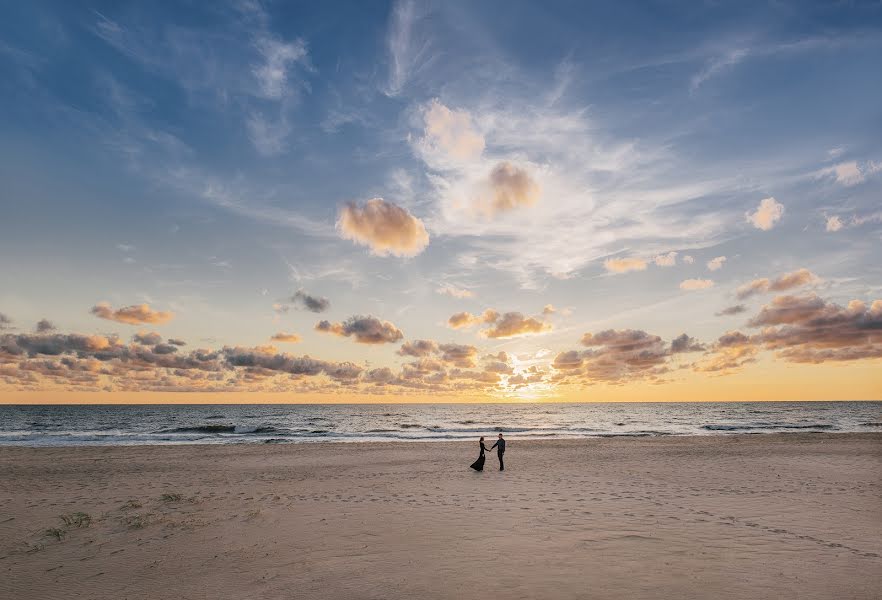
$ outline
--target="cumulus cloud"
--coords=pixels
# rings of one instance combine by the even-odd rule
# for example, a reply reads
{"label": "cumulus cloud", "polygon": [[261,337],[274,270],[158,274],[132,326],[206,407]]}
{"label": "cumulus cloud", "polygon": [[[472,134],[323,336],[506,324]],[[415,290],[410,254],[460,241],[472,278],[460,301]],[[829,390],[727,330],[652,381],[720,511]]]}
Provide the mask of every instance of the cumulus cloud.
{"label": "cumulus cloud", "polygon": [[647,268],[647,264],[644,259],[632,257],[625,258],[620,258],[606,259],[604,262],[604,266],[607,271],[613,273],[623,273],[631,271],[642,271]]}
{"label": "cumulus cloud", "polygon": [[507,161],[499,163],[493,168],[476,199],[475,206],[478,212],[488,217],[496,214],[534,205],[541,198],[541,187],[524,168],[519,167]]}
{"label": "cumulus cloud", "polygon": [[154,310],[147,304],[134,305],[121,308],[114,310],[110,304],[102,302],[92,307],[91,313],[100,318],[122,323],[135,325],[142,324],[162,324],[171,320],[175,315],[171,312],[166,312]]}
{"label": "cumulus cloud", "polygon": [[480,315],[475,315],[466,311],[457,313],[451,316],[448,320],[448,326],[454,329],[458,329],[470,327],[477,324],[486,323],[491,323],[498,319],[499,315],[498,312],[492,309],[488,309]]}
{"label": "cumulus cloud", "polygon": [[424,131],[425,135],[421,142],[423,152],[431,154],[440,153],[456,161],[467,161],[477,158],[482,154],[485,147],[485,141],[483,136],[477,129],[470,114],[463,110],[452,110],[436,99],[432,99],[423,109]]}
{"label": "cumulus cloud", "polygon": [[162,342],[162,337],[159,333],[142,331],[134,334],[132,338],[134,342],[144,345],[154,345],[158,344]]}
{"label": "cumulus cloud", "polygon": [[451,363],[460,368],[470,368],[474,366],[474,358],[477,354],[478,350],[475,346],[449,343],[439,345],[438,348],[441,353],[440,359],[444,362]]}
{"label": "cumulus cloud", "polygon": [[293,333],[280,332],[273,335],[270,340],[285,343],[298,343],[302,341],[302,337],[297,334]]}
{"label": "cumulus cloud", "polygon": [[852,300],[845,307],[825,300],[813,293],[800,296],[777,296],[748,322],[748,327],[760,330],[751,336],[740,332],[729,332],[720,338],[714,346],[714,353],[708,360],[697,363],[696,370],[733,370],[751,359],[761,350],[774,351],[777,357],[789,362],[804,363],[821,363],[829,361],[846,361],[882,358],[882,300],[875,300],[870,305],[860,300]]}
{"label": "cumulus cloud", "polygon": [[363,206],[353,203],[347,204],[341,209],[337,222],[337,229],[342,237],[369,248],[372,253],[379,256],[393,255],[404,257],[411,257],[420,254],[429,243],[429,236],[422,221],[403,208],[379,198],[374,198],[366,202]]}
{"label": "cumulus cloud", "polygon": [[443,284],[436,289],[436,293],[449,296],[460,299],[473,297],[475,295],[472,291],[449,284]]}
{"label": "cumulus cloud", "polygon": [[610,329],[595,333],[585,333],[580,341],[588,350],[573,350],[559,353],[555,358],[552,365],[561,381],[573,379],[590,383],[595,382],[617,383],[644,378],[656,379],[669,371],[668,362],[674,354],[694,352],[704,350],[703,346],[685,333],[680,336],[667,345],[661,337],[639,330],[616,330]]}
{"label": "cumulus cloud", "polygon": [[842,229],[844,225],[839,216],[831,216],[826,218],[826,232],[836,232]]}
{"label": "cumulus cloud", "polygon": [[762,200],[754,213],[745,213],[746,218],[755,228],[766,231],[772,229],[782,217],[784,212],[784,206],[780,203],[776,201],[774,197],[770,197]]}
{"label": "cumulus cloud", "polygon": [[731,316],[735,315],[740,314],[747,311],[747,307],[742,304],[738,304],[723,309],[717,313],[716,312],[717,316]]}
{"label": "cumulus cloud", "polygon": [[5,314],[0,312],[0,330],[11,328],[13,322],[12,319]]}
{"label": "cumulus cloud", "polygon": [[707,289],[714,286],[714,281],[709,279],[686,279],[679,284],[680,289],[690,291]]}
{"label": "cumulus cloud", "polygon": [[536,334],[551,330],[553,325],[531,317],[525,317],[522,313],[516,312],[508,312],[498,316],[498,317],[492,321],[492,326],[481,331],[482,335],[489,338],[507,338],[524,335]]}
{"label": "cumulus cloud", "polygon": [[545,315],[549,315],[554,314],[558,311],[557,310],[552,304],[546,304],[543,308],[542,314]]}
{"label": "cumulus cloud", "polygon": [[501,314],[493,309],[487,309],[482,314],[477,315],[467,312],[456,313],[448,319],[448,326],[454,329],[468,328],[475,325],[486,324],[491,326],[480,331],[481,336],[492,338],[506,338],[539,333],[552,330],[552,325],[540,319],[526,316],[519,312],[508,312]]}
{"label": "cumulus cloud", "polygon": [[313,295],[307,293],[301,289],[296,292],[291,298],[291,301],[296,304],[301,306],[311,312],[320,313],[326,311],[330,306],[330,302],[327,298]]}
{"label": "cumulus cloud", "polygon": [[727,256],[719,256],[712,259],[707,262],[707,268],[712,271],[716,271],[722,268],[724,263],[727,259]]}
{"label": "cumulus cloud", "polygon": [[431,340],[415,340],[413,341],[405,342],[396,353],[401,356],[408,356],[420,358],[428,356],[438,351],[438,347],[437,343]]}
{"label": "cumulus cloud", "polygon": [[671,267],[676,265],[677,258],[678,252],[672,251],[665,254],[660,254],[655,256],[653,260],[656,265],[662,267]]}
{"label": "cumulus cloud", "polygon": [[787,291],[795,288],[817,283],[821,281],[816,275],[806,268],[802,268],[795,271],[782,274],[773,280],[766,278],[762,278],[754,280],[739,287],[736,291],[736,295],[738,299],[742,300],[761,293]]}
{"label": "cumulus cloud", "polygon": [[403,337],[403,333],[391,322],[381,320],[371,316],[354,316],[342,323],[334,323],[324,320],[318,323],[315,328],[318,331],[344,337],[353,337],[357,343],[368,344],[382,344],[399,342]]}
{"label": "cumulus cloud", "polygon": [[690,255],[684,255],[683,258],[683,262],[686,264],[692,264],[694,263],[694,259],[695,258]]}
{"label": "cumulus cloud", "polygon": [[39,333],[45,333],[53,331],[57,329],[57,328],[52,322],[47,319],[41,319],[36,325],[35,329]]}

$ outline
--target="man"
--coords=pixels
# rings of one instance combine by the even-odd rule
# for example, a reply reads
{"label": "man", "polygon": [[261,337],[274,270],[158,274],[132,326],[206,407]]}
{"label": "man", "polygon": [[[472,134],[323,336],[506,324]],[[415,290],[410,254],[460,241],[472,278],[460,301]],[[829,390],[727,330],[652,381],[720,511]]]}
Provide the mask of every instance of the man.
{"label": "man", "polygon": [[499,433],[497,442],[489,449],[497,448],[497,452],[500,466],[499,470],[504,472],[504,467],[503,454],[504,456],[506,442],[504,438],[502,433]]}

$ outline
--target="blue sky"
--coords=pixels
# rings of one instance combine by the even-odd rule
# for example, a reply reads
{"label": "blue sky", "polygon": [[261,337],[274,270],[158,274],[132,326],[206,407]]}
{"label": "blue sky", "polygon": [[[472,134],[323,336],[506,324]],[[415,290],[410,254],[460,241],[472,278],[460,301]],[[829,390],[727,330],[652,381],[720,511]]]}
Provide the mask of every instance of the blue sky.
{"label": "blue sky", "polygon": [[[408,368],[399,343],[420,339],[471,346],[475,357],[506,352],[507,372],[490,386],[512,391],[507,380],[536,368],[536,395],[570,382],[552,362],[562,353],[581,347],[578,384],[622,383],[621,373],[637,379],[676,379],[725,353],[719,336],[740,329],[780,292],[841,307],[882,297],[879,252],[882,229],[882,4],[789,2],[695,3],[365,2],[309,4],[248,0],[224,2],[35,2],[6,4],[0,24],[0,238],[0,311],[19,334],[46,317],[61,331],[128,337],[159,322],[99,319],[91,308],[103,302],[117,308],[143,304],[175,316],[160,326],[164,337],[186,339],[190,348],[261,347],[280,331],[299,335],[300,344],[277,344],[277,351],[394,371]],[[645,331],[669,341],[686,331],[705,346],[685,363],[652,363],[650,372],[592,373],[586,332]],[[356,334],[316,330],[318,320],[342,324],[354,316],[373,316],[402,332],[402,337],[361,344]],[[837,345],[836,366],[853,365],[868,394],[882,392],[864,371],[882,352],[874,338]],[[479,316],[487,309],[522,315],[511,336],[493,337],[476,316],[471,326],[453,327],[448,318],[461,312]],[[798,362],[767,339],[755,339],[748,359],[759,364]],[[809,275],[739,300],[739,287],[802,270]],[[330,303],[319,315],[291,297],[297,290]],[[743,361],[731,368],[748,380],[751,366]],[[9,376],[9,389],[23,389],[20,376]],[[803,350],[829,348],[814,337]],[[453,376],[444,364],[436,379]]]}

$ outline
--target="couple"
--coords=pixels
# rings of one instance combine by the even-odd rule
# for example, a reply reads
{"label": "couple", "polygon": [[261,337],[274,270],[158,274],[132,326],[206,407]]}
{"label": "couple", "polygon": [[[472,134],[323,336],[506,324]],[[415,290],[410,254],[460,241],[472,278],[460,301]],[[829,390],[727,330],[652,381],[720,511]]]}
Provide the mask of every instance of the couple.
{"label": "couple", "polygon": [[[504,472],[503,454],[504,456],[506,442],[502,433],[499,433],[497,442],[489,449],[497,448],[498,457],[500,466],[499,470]],[[483,471],[485,459],[485,453],[487,450],[484,443],[484,437],[482,436],[479,441],[480,447],[480,453],[478,459],[469,467],[477,471]]]}

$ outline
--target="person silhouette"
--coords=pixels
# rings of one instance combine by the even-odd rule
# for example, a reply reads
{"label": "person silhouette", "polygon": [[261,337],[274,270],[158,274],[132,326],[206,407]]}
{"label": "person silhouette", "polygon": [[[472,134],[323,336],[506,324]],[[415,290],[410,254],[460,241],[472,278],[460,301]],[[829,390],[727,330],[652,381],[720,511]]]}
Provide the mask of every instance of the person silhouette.
{"label": "person silhouette", "polygon": [[499,470],[504,472],[504,457],[506,442],[504,438],[502,433],[499,432],[498,439],[490,449],[497,448],[497,453],[500,467]]}
{"label": "person silhouette", "polygon": [[482,436],[479,441],[479,445],[480,449],[478,459],[469,467],[477,471],[482,471],[484,466],[485,458],[485,454],[486,448],[484,442],[484,437]]}

